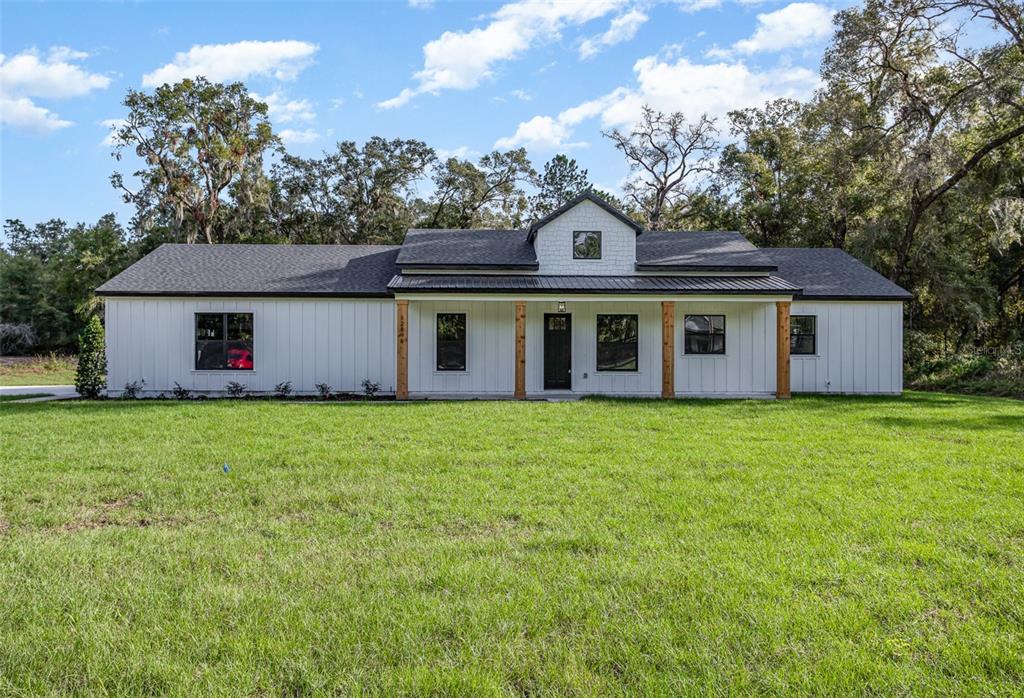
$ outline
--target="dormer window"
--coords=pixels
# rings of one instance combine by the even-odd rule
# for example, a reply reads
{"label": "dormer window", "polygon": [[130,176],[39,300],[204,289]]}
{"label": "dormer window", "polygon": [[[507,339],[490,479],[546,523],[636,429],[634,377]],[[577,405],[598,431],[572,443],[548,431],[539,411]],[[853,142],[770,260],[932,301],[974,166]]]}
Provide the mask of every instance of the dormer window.
{"label": "dormer window", "polygon": [[579,260],[597,260],[601,259],[601,231],[574,231],[573,236],[573,258]]}

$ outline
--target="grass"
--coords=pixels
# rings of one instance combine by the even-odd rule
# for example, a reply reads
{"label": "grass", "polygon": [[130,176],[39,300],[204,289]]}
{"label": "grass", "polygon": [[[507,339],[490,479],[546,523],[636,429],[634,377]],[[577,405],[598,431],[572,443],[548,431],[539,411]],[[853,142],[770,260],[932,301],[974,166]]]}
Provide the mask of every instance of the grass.
{"label": "grass", "polygon": [[12,395],[8,394],[0,394],[0,402],[11,402],[41,397],[45,397],[51,394],[48,393],[31,393],[27,394]]}
{"label": "grass", "polygon": [[419,695],[830,694],[1020,694],[1024,685],[1024,403],[999,399],[912,393],[902,399],[800,397],[786,403],[748,401],[519,403],[60,402],[0,408],[0,694],[199,695],[415,694]]}
{"label": "grass", "polygon": [[51,354],[47,356],[36,356],[24,358],[9,358],[0,364],[0,386],[68,385],[74,384],[77,361],[72,357]]}

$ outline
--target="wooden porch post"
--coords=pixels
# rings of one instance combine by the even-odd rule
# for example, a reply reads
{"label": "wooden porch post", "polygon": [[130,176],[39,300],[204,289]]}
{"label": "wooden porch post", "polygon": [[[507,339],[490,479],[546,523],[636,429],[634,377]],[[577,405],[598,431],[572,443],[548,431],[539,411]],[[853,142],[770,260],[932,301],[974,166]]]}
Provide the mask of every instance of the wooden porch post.
{"label": "wooden porch post", "polygon": [[776,301],[777,315],[777,384],[776,397],[780,399],[787,399],[791,397],[790,358],[790,319],[791,301]]}
{"label": "wooden porch post", "polygon": [[522,301],[515,301],[515,377],[514,398],[522,400],[526,397],[525,383],[526,369],[526,342],[525,338],[526,328],[526,303]]}
{"label": "wooden porch post", "polygon": [[666,399],[671,399],[675,397],[674,373],[674,313],[675,303],[671,301],[662,301],[662,379],[661,398]]}
{"label": "wooden porch post", "polygon": [[401,400],[408,400],[408,300],[398,299],[396,303],[397,307],[397,323],[396,327],[397,339],[397,354],[396,399]]}

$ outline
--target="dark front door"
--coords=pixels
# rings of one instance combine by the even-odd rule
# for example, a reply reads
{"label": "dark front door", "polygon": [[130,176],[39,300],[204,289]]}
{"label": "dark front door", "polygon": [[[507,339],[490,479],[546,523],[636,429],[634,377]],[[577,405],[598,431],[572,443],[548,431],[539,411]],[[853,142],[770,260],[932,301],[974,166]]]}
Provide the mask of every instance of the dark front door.
{"label": "dark front door", "polygon": [[560,389],[567,390],[571,389],[571,314],[544,314],[544,389]]}

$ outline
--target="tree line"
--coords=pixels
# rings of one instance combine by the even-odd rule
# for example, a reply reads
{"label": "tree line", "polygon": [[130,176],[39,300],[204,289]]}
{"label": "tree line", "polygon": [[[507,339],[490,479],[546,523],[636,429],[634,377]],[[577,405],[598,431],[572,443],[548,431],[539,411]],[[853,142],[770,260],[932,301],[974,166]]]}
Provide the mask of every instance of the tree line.
{"label": "tree line", "polygon": [[[597,192],[653,230],[737,229],[759,246],[828,246],[844,249],[916,294],[906,311],[913,332],[953,348],[1024,341],[1024,17],[1021,2],[1005,0],[869,0],[836,15],[836,31],[821,63],[821,88],[807,101],[784,99],[732,112],[722,119],[644,108],[634,127],[603,133],[623,157],[625,178],[620,195]],[[54,220],[32,226],[9,219],[0,260],[0,316],[9,352],[28,326],[37,348],[64,347],[98,308],[90,290],[162,242],[336,244],[400,244],[408,227],[521,229],[591,184],[587,170],[561,153],[536,170],[524,148],[490,152],[477,158],[442,157],[423,140],[373,137],[361,144],[347,139],[315,158],[289,154],[272,128],[266,108],[239,83],[223,85],[199,78],[125,96],[126,118],[114,135],[114,157],[138,163],[131,172],[114,172],[110,181],[135,211],[125,228],[110,214],[91,226]]]}

